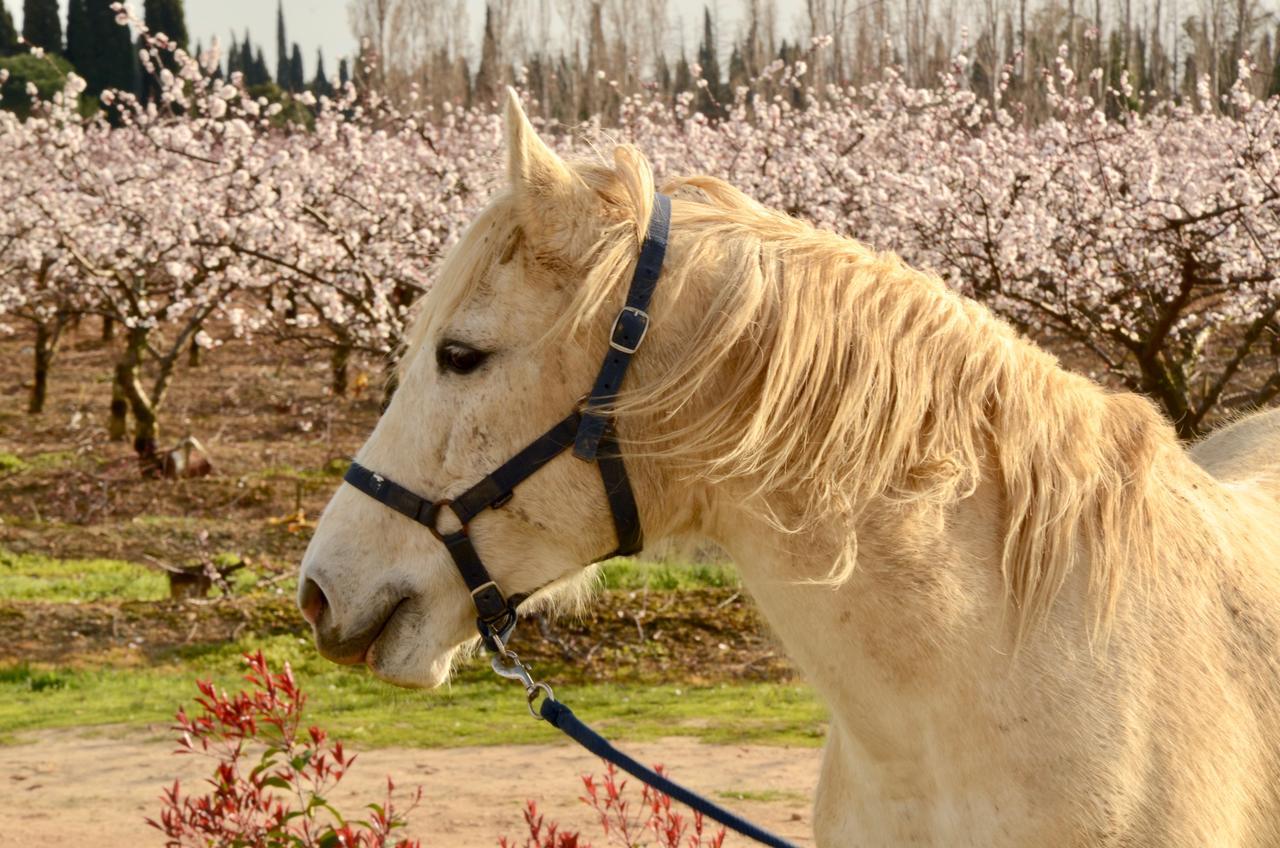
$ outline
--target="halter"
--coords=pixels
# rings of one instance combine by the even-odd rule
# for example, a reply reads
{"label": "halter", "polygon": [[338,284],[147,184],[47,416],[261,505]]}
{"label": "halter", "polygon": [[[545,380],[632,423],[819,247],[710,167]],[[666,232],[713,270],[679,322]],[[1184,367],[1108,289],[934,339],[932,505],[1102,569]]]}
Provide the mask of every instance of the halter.
{"label": "halter", "polygon": [[[477,630],[492,655],[491,666],[498,675],[522,682],[531,714],[548,722],[588,749],[663,793],[726,826],[771,848],[791,848],[795,846],[674,782],[618,750],[575,716],[567,706],[556,700],[550,686],[537,680],[506,644],[517,620],[517,609],[529,594],[505,595],[487,571],[467,532],[470,521],[487,509],[500,509],[512,499],[516,487],[570,447],[577,458],[594,463],[599,470],[617,538],[617,548],[600,560],[638,552],[644,544],[639,512],[615,436],[615,421],[608,408],[620,389],[631,361],[645,339],[650,320],[647,309],[661,273],[670,227],[670,198],[658,194],[625,303],[612,324],[608,352],[585,403],[484,478],[455,498],[431,501],[353,461],[344,481],[380,502],[425,526],[448,550],[471,595],[477,614]],[[440,513],[447,507],[460,525],[456,531],[442,531],[439,525]],[[541,694],[546,696],[535,711],[535,703]]]}
{"label": "halter", "polygon": [[[516,609],[531,593],[505,595],[489,573],[473,544],[467,528],[472,520],[487,509],[500,509],[512,499],[516,487],[570,447],[577,458],[594,463],[599,471],[617,539],[617,548],[595,561],[637,553],[644,545],[640,515],[616,439],[614,418],[606,411],[621,387],[631,361],[645,339],[650,321],[647,309],[659,279],[668,242],[671,208],[669,196],[658,194],[625,303],[612,324],[608,351],[585,403],[484,478],[456,497],[432,501],[353,461],[343,480],[385,505],[425,526],[447,549],[469,591],[478,616],[477,628],[488,649],[500,653],[517,620]],[[440,530],[440,514],[446,507],[453,513],[459,528],[448,532]]]}

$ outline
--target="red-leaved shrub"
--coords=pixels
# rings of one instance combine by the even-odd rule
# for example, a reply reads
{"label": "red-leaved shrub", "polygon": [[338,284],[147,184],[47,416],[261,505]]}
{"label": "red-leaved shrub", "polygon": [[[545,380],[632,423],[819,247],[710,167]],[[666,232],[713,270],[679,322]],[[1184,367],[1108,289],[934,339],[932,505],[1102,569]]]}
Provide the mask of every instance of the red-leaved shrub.
{"label": "red-leaved shrub", "polygon": [[[723,828],[710,832],[705,831],[703,816],[697,812],[690,818],[672,808],[673,802],[670,797],[647,786],[642,786],[639,804],[634,807],[627,795],[627,779],[619,781],[616,767],[606,762],[605,774],[599,780],[593,775],[582,776],[586,794],[579,799],[595,811],[606,839],[625,848],[722,848],[726,834]],[[556,822],[546,822],[533,800],[526,803],[524,817],[529,834],[522,845],[505,837],[499,840],[499,848],[592,848],[578,833],[562,831]],[[663,774],[663,768],[657,765],[656,770]]]}
{"label": "red-leaved shrub", "polygon": [[175,729],[181,732],[177,753],[209,756],[215,764],[207,795],[184,794],[178,780],[164,792],[159,820],[148,818],[147,823],[165,833],[168,848],[216,845],[220,846],[316,848],[422,848],[417,840],[393,840],[392,831],[404,826],[407,813],[420,803],[421,788],[412,795],[407,811],[399,812],[393,804],[394,785],[388,777],[384,801],[367,805],[368,817],[351,821],[325,800],[356,759],[344,752],[341,741],[330,742],[325,731],[313,725],[303,730],[302,713],[306,697],[298,686],[287,663],[281,673],[271,672],[261,652],[246,655],[248,689],[231,695],[217,690],[210,681],[198,681],[200,714],[192,716],[180,708]]}

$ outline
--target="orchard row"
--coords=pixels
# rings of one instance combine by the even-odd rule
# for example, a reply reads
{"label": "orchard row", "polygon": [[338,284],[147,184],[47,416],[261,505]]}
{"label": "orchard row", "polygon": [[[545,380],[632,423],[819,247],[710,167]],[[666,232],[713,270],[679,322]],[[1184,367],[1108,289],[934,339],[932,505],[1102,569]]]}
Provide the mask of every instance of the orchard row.
{"label": "orchard row", "polygon": [[[786,96],[805,87],[803,64],[767,68],[769,97],[742,90],[716,121],[696,112],[694,96],[639,95],[623,102],[620,127],[543,128],[564,156],[585,156],[617,139],[634,143],[650,157],[659,176],[701,172],[725,178],[762,202],[928,267],[1097,377],[1151,395],[1189,438],[1224,410],[1266,403],[1280,393],[1280,102],[1255,100],[1246,89],[1249,67],[1223,107],[1209,112],[1171,102],[1145,112],[1109,116],[1096,104],[1134,98],[1132,91],[1100,91],[1100,76],[1076,79],[1064,61],[1042,75],[1054,116],[1032,124],[1014,108],[979,99],[964,86],[961,66],[930,90],[912,89],[890,72],[875,85]],[[33,412],[41,408],[63,330],[85,315],[118,327],[112,433],[124,438],[129,416],[137,449],[154,451],[164,400],[184,356],[237,339],[263,344],[299,344],[331,358],[338,392],[350,354],[365,351],[393,364],[413,300],[430,286],[437,261],[500,183],[501,120],[493,109],[406,111],[349,87],[330,99],[301,95],[285,121],[279,105],[249,97],[240,80],[212,75],[217,57],[191,58],[158,36],[143,59],[161,94],[150,103],[106,92],[107,114],[84,120],[77,109],[82,81],[35,107],[28,121],[0,111],[0,327],[35,336]]]}

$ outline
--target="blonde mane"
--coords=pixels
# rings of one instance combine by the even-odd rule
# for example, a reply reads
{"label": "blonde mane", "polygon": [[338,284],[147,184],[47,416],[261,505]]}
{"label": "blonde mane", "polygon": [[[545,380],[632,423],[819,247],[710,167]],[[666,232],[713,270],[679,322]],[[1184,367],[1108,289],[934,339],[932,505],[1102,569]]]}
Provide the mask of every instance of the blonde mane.
{"label": "blonde mane", "polygon": [[[1061,368],[1054,357],[1027,342],[984,307],[953,292],[935,277],[909,268],[899,259],[766,208],[719,179],[697,176],[674,180],[663,189],[674,196],[672,237],[681,245],[678,257],[666,264],[653,311],[655,330],[685,314],[678,351],[644,370],[614,405],[616,414],[637,424],[624,430],[624,448],[699,480],[750,482],[763,519],[797,533],[836,518],[844,522],[849,542],[827,579],[837,584],[849,578],[857,562],[855,524],[874,501],[946,506],[972,494],[985,478],[999,485],[1005,513],[1002,569],[1019,636],[1043,618],[1072,569],[1086,566],[1098,602],[1095,626],[1108,623],[1129,563],[1154,563],[1187,547],[1209,543],[1186,529],[1186,502],[1173,485],[1185,456],[1172,430],[1149,403],[1133,395],[1112,393]],[[621,300],[651,213],[654,184],[649,165],[639,152],[626,145],[616,148],[613,163],[571,163],[572,170],[602,199],[603,222],[593,247],[564,270],[583,280],[568,311],[548,338],[603,331],[603,316]],[[519,239],[505,194],[481,214],[440,275],[454,282],[416,322],[409,336],[414,343]]]}

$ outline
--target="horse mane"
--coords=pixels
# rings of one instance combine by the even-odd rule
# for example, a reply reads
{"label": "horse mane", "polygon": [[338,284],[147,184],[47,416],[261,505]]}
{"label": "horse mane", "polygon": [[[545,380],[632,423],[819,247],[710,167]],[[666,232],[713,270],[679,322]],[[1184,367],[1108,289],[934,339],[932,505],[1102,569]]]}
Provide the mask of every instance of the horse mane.
{"label": "horse mane", "polygon": [[[1086,565],[1097,606],[1094,632],[1108,627],[1123,580],[1136,564],[1152,563],[1182,544],[1168,536],[1188,520],[1185,499],[1171,482],[1170,467],[1190,466],[1171,428],[1149,402],[1132,394],[1110,392],[1060,367],[1056,358],[1022,338],[987,308],[947,288],[937,277],[910,268],[898,258],[766,208],[719,179],[697,175],[669,182],[679,257],[667,263],[653,313],[656,328],[684,316],[675,350],[644,371],[614,406],[619,417],[644,421],[626,429],[625,450],[663,461],[695,479],[747,483],[764,519],[797,531],[834,518],[845,519],[850,541],[826,579],[839,584],[851,575],[857,559],[855,524],[866,506],[876,500],[946,506],[974,493],[984,476],[999,486],[1004,508],[1002,570],[1019,637],[1044,616],[1073,568]],[[576,166],[589,185],[607,188],[613,209],[632,202],[630,219],[606,227],[566,323],[579,329],[622,295],[649,217],[649,165],[638,152],[624,146],[613,164]]]}
{"label": "horse mane", "polygon": [[[680,323],[665,357],[639,357],[636,376],[612,408],[625,424],[621,440],[627,454],[657,460],[691,479],[749,486],[741,502],[757,507],[760,519],[796,533],[833,520],[843,522],[846,542],[825,582],[841,584],[857,563],[856,524],[869,504],[877,502],[945,507],[973,494],[984,478],[998,484],[1003,507],[1001,567],[1019,638],[1045,616],[1070,573],[1084,565],[1096,602],[1095,632],[1106,630],[1125,579],[1137,564],[1157,562],[1206,543],[1207,530],[1183,529],[1189,514],[1176,468],[1191,468],[1171,428],[1149,402],[1132,394],[1110,392],[1068,371],[984,307],[897,258],[767,208],[721,180],[697,175],[668,182],[679,256],[666,264],[652,311],[655,329]],[[654,183],[649,163],[634,147],[620,144],[612,160],[569,163],[579,178],[600,197],[603,217],[594,246],[583,256],[558,259],[579,283],[562,321],[548,332],[548,340],[601,332],[603,316],[620,303],[651,215]],[[522,238],[511,193],[500,195],[480,214],[448,257],[407,336],[412,349]]]}

